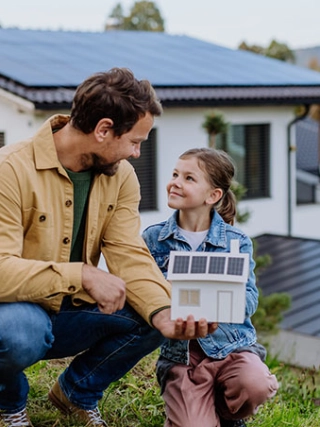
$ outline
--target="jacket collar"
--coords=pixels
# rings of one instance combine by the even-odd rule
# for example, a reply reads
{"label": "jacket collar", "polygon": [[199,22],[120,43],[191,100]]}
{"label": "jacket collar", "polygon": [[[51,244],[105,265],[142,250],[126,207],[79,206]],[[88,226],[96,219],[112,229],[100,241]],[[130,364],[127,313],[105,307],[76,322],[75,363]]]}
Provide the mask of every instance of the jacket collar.
{"label": "jacket collar", "polygon": [[[217,246],[219,247],[226,248],[227,244],[226,229],[227,225],[217,211],[213,211],[213,215],[210,227],[207,235],[204,242],[213,246]],[[172,236],[176,239],[185,240],[179,233],[177,221],[178,217],[178,211],[175,211],[171,217],[166,221],[159,235],[159,241],[166,240]]]}
{"label": "jacket collar", "polygon": [[66,125],[69,121],[69,116],[63,115],[55,115],[46,120],[35,135],[33,139],[34,143],[34,147],[35,163],[37,169],[47,169],[58,168],[59,170],[63,169],[61,164],[58,159],[53,137],[52,129],[57,129],[61,128]]}

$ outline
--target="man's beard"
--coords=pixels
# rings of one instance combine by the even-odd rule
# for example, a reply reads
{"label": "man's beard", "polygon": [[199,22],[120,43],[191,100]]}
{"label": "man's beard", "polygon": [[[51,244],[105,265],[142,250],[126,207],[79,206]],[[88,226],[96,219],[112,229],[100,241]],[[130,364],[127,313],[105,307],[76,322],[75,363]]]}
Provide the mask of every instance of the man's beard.
{"label": "man's beard", "polygon": [[91,170],[92,170],[94,174],[103,174],[107,176],[114,176],[117,171],[119,167],[120,161],[115,162],[111,163],[105,163],[101,157],[96,155],[97,154],[91,154],[91,159],[92,163],[90,169]]}

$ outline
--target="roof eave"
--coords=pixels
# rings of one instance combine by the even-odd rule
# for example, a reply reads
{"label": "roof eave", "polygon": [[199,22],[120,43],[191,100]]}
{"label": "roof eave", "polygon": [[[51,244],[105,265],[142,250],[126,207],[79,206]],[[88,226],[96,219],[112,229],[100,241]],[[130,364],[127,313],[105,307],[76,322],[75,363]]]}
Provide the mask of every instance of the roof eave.
{"label": "roof eave", "polygon": [[315,104],[320,103],[320,86],[261,86],[239,87],[202,87],[174,88],[156,88],[157,93],[163,104],[168,107],[173,106],[181,106],[185,105],[202,106],[206,105],[227,106],[284,105]]}
{"label": "roof eave", "polygon": [[[154,85],[156,92],[164,107],[217,106],[246,106],[269,105],[296,105],[303,104],[307,105],[316,104],[320,104],[320,85],[265,86],[166,86],[167,87]],[[0,76],[0,88],[33,103],[36,109],[45,110],[70,109],[73,97],[76,87],[30,87],[14,81],[3,76]]]}

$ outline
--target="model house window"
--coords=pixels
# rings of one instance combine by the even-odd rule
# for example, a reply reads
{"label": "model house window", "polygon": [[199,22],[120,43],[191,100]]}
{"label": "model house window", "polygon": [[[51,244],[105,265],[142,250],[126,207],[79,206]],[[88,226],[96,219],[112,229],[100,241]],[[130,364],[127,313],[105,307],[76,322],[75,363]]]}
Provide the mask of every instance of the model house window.
{"label": "model house window", "polygon": [[179,294],[179,305],[182,306],[200,306],[200,291],[199,289],[191,290],[184,289],[180,289]]}
{"label": "model house window", "polygon": [[4,132],[0,132],[0,148],[4,146],[5,144],[5,136]]}
{"label": "model house window", "polygon": [[229,153],[236,163],[237,171],[236,180],[244,186],[247,190],[244,199],[264,198],[270,196],[270,124],[255,124],[253,125],[234,125],[230,126],[227,135],[217,135],[216,147],[224,150]]}
{"label": "model house window", "polygon": [[156,156],[156,129],[152,129],[149,135],[148,140],[142,143],[141,148],[141,156],[137,159],[129,159],[130,163],[134,166],[136,172],[141,186],[141,200],[139,208],[140,211],[155,210],[157,209],[157,179]]}

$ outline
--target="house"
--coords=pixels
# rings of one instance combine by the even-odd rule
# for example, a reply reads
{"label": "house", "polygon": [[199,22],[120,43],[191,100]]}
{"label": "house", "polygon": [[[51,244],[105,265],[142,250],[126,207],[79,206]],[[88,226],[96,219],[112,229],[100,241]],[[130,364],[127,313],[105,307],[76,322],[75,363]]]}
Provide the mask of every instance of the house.
{"label": "house", "polygon": [[[214,109],[219,109],[230,126],[227,136],[217,141],[217,146],[227,150],[237,162],[237,179],[249,190],[238,208],[250,213],[249,220],[240,226],[249,236],[273,235],[307,239],[320,239],[319,217],[320,209],[319,196],[310,198],[302,203],[297,203],[297,192],[301,188],[300,183],[318,188],[318,178],[309,182],[306,175],[296,172],[296,126],[305,116],[295,117],[296,107],[320,104],[320,73],[245,51],[230,49],[190,37],[169,35],[165,33],[113,31],[99,33],[8,29],[0,28],[0,144],[10,144],[34,134],[42,122],[52,114],[69,112],[74,92],[78,84],[91,74],[117,66],[130,68],[139,79],[147,78],[151,81],[164,107],[164,114],[156,120],[148,142],[144,143],[140,159],[132,161],[137,171],[141,186],[141,229],[155,222],[161,221],[171,214],[167,201],[165,186],[169,179],[178,156],[188,148],[208,146],[208,136],[202,128],[205,114]],[[282,284],[276,276],[275,290]],[[320,295],[320,280],[314,285]],[[302,288],[307,282],[301,281]]]}
{"label": "house", "polygon": [[193,314],[195,319],[206,318],[209,322],[232,323],[243,323],[245,316],[245,302],[246,284],[249,274],[249,254],[239,253],[239,240],[232,240],[230,253],[210,252],[171,251],[169,261],[167,278],[172,282],[172,319],[182,318],[186,319],[189,314]]}
{"label": "house", "polygon": [[188,148],[208,145],[208,136],[202,127],[205,114],[212,109],[219,109],[230,124],[230,131],[223,145],[237,161],[237,179],[249,189],[240,207],[250,212],[249,221],[241,226],[250,235],[265,233],[287,234],[305,237],[320,238],[320,229],[315,231],[313,224],[319,218],[320,206],[317,202],[301,206],[296,204],[295,135],[294,128],[297,121],[294,114],[294,106],[320,103],[320,73],[249,52],[230,49],[189,37],[169,35],[165,33],[114,31],[96,33],[8,29],[1,28],[0,36],[0,142],[10,144],[33,134],[44,120],[52,114],[69,111],[76,86],[90,74],[116,66],[127,67],[133,70],[138,78],[147,78],[152,82],[164,106],[164,114],[156,119],[154,129],[150,135],[151,144],[144,144],[141,159],[133,162],[137,169],[142,189],[142,229],[150,224],[164,219],[171,213],[166,204],[165,184],[169,179],[177,157]]}

